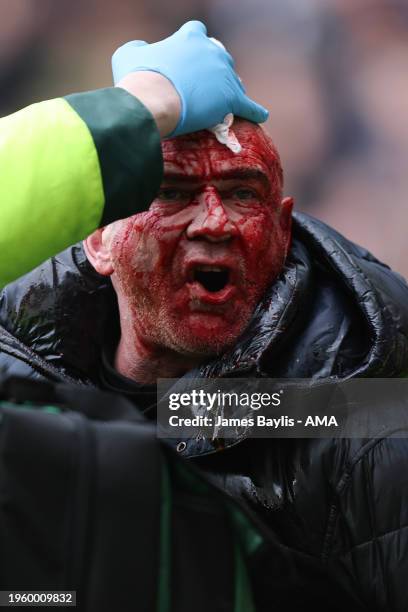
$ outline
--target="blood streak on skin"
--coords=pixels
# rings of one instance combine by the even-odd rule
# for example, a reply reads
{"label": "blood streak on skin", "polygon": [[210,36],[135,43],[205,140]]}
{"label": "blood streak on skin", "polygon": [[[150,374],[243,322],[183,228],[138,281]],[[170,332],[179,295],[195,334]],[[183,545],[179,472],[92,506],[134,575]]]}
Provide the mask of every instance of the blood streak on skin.
{"label": "blood streak on skin", "polygon": [[[292,202],[288,197],[281,203],[282,173],[279,158],[274,146],[260,127],[240,119],[234,123],[234,131],[242,146],[242,152],[236,155],[219,143],[211,133],[205,131],[163,141],[165,171],[162,189],[148,211],[119,223],[111,244],[111,253],[114,269],[112,280],[118,295],[122,330],[145,345],[163,346],[183,354],[208,356],[222,352],[234,343],[247,324],[257,304],[270,284],[282,268],[290,240],[290,217]],[[228,284],[219,291],[210,292],[194,279],[190,268],[199,264],[226,267],[229,271]],[[260,176],[246,176],[259,170]]]}

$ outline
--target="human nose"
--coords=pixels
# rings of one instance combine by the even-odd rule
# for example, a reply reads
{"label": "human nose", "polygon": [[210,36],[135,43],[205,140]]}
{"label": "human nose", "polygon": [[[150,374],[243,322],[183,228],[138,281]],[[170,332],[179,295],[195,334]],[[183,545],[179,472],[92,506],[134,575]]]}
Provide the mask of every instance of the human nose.
{"label": "human nose", "polygon": [[198,196],[199,210],[187,228],[186,232],[188,239],[203,238],[211,242],[223,242],[231,239],[238,232],[235,226],[230,220],[219,193],[215,187],[206,187]]}

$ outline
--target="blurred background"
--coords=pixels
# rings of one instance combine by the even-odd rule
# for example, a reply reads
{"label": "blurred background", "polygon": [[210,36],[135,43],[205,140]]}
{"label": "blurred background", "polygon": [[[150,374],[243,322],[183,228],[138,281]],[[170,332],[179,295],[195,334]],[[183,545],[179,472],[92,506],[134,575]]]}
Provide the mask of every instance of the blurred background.
{"label": "blurred background", "polygon": [[119,45],[131,39],[142,39],[151,42],[169,35],[188,19],[201,19],[207,24],[209,35],[219,38],[236,58],[237,69],[250,95],[271,110],[267,128],[280,151],[285,172],[285,194],[295,196],[297,209],[317,216],[372,252],[408,278],[408,0],[172,0],[12,0],[0,0],[0,115],[5,115],[34,101],[111,85],[110,56]]}

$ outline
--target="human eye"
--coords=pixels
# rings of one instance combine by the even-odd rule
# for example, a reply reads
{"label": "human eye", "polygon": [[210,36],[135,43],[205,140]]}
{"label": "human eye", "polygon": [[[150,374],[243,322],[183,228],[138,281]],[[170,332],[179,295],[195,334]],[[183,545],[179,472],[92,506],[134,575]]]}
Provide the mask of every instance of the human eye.
{"label": "human eye", "polygon": [[188,192],[184,191],[184,190],[172,187],[163,187],[158,191],[157,199],[167,202],[177,202],[181,200],[186,200],[189,196]]}
{"label": "human eye", "polygon": [[232,195],[239,200],[244,201],[248,201],[259,200],[259,195],[255,189],[247,187],[241,187],[234,189]]}

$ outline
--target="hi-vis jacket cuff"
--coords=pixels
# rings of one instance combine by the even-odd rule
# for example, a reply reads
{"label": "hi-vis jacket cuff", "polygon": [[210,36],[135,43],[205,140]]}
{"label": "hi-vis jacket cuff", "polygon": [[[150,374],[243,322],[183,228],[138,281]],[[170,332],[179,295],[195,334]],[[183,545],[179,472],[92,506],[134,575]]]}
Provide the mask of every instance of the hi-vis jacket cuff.
{"label": "hi-vis jacket cuff", "polygon": [[163,164],[159,133],[154,120],[147,108],[132,95],[120,88],[108,88],[102,90],[70,95],[65,98],[85,123],[93,139],[99,161],[105,199],[101,225],[105,225],[119,218],[123,218],[148,209],[150,204],[155,197],[162,179]]}

